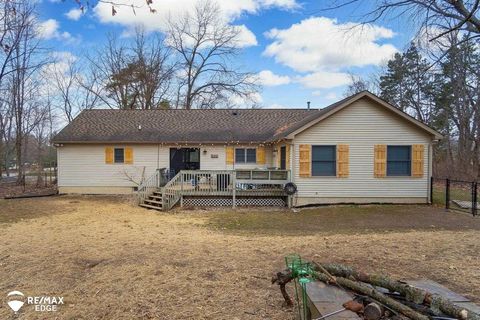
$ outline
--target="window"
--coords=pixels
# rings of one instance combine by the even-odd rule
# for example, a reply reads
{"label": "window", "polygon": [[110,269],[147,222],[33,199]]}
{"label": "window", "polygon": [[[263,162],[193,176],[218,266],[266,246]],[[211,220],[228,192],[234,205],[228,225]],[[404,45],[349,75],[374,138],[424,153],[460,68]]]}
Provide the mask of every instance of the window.
{"label": "window", "polygon": [[235,163],[256,163],[256,149],[254,148],[236,148],[235,151]]}
{"label": "window", "polygon": [[312,146],[312,176],[336,176],[336,146]]}
{"label": "window", "polygon": [[114,163],[124,163],[124,148],[115,148],[114,151]]}
{"label": "window", "polygon": [[387,176],[411,176],[411,146],[387,146]]}

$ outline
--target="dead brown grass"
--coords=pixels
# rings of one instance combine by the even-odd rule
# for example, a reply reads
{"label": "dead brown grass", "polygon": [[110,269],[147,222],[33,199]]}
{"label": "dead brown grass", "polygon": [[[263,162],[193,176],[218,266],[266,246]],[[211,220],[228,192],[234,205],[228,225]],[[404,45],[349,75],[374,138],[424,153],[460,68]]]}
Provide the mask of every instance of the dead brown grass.
{"label": "dead brown grass", "polygon": [[[270,285],[271,273],[282,268],[284,255],[294,252],[315,260],[348,263],[368,271],[385,272],[400,278],[430,278],[478,301],[480,296],[480,287],[478,255],[480,251],[480,233],[475,228],[458,226],[451,230],[403,228],[396,230],[379,228],[372,232],[343,232],[339,234],[309,231],[307,235],[302,235],[302,231],[285,235],[265,229],[252,232],[224,230],[215,214],[203,211],[189,211],[184,213],[164,214],[136,207],[124,199],[111,197],[64,197],[0,201],[0,216],[4,215],[7,207],[10,215],[30,210],[33,216],[24,213],[23,220],[11,219],[0,225],[0,296],[14,289],[29,295],[60,295],[65,297],[66,304],[54,315],[60,319],[292,319],[292,313],[281,308],[282,299],[277,287]],[[55,318],[52,316],[33,312],[29,306],[20,311],[29,319]],[[0,303],[0,319],[10,319],[13,315],[5,303]],[[335,220],[327,220],[331,231],[335,227]],[[266,213],[261,211],[250,214],[261,215]],[[302,212],[293,216],[302,219]],[[415,207],[419,212],[426,207]]]}

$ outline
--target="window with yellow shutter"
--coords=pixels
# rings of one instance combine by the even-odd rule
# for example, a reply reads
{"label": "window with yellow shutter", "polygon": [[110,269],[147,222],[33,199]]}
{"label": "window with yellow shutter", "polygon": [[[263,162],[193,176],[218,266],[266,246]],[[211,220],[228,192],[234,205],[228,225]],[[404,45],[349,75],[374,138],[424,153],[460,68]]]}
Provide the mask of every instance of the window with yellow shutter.
{"label": "window with yellow shutter", "polygon": [[336,157],[336,145],[316,145],[312,147],[312,176],[336,176]]}
{"label": "window with yellow shutter", "polygon": [[388,145],[387,148],[387,176],[411,176],[411,146],[399,145]]}
{"label": "window with yellow shutter", "polygon": [[114,148],[114,163],[119,164],[124,163],[125,159],[124,148]]}

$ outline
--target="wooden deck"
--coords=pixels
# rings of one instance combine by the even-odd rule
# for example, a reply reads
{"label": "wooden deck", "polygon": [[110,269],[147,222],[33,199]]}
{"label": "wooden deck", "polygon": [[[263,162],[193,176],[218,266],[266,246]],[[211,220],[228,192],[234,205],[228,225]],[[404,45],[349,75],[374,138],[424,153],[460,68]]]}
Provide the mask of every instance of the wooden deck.
{"label": "wooden deck", "polygon": [[237,197],[286,197],[284,190],[284,185],[290,181],[290,172],[286,170],[182,170],[172,179],[165,183],[162,173],[158,172],[152,177],[146,180],[147,182],[139,187],[139,204],[142,204],[151,197],[152,193],[157,192],[162,194],[162,210],[168,210],[181,201],[185,197],[231,197],[232,201],[232,206],[235,207]]}

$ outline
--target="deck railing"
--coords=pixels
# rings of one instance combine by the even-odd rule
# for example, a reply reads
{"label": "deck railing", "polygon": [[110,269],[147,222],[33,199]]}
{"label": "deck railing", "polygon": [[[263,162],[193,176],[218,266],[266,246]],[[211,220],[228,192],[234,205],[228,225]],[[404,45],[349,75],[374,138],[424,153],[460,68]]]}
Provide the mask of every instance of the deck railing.
{"label": "deck railing", "polygon": [[286,183],[290,181],[290,172],[286,170],[182,170],[169,181],[167,183],[168,175],[165,169],[161,169],[143,183],[138,189],[139,201],[141,203],[154,191],[162,188],[162,206],[163,210],[169,210],[186,196],[207,196],[232,197],[234,207],[236,196],[285,196],[283,188]]}
{"label": "deck railing", "polygon": [[145,199],[155,191],[162,187],[166,185],[168,180],[166,173],[166,168],[160,168],[162,169],[157,169],[153,175],[149,177],[139,185],[137,190],[138,200],[139,203],[143,203]]}
{"label": "deck railing", "polygon": [[185,196],[213,196],[232,197],[234,207],[236,196],[284,196],[284,185],[290,181],[290,172],[286,170],[181,170],[163,189],[163,206],[165,210],[169,210]]}

